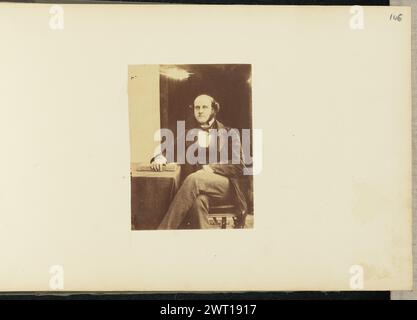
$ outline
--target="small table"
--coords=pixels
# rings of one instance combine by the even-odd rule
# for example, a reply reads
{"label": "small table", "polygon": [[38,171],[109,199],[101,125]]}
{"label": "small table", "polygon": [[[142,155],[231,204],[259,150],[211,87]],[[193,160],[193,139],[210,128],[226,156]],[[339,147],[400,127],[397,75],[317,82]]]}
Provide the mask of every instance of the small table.
{"label": "small table", "polygon": [[178,165],[174,171],[164,171],[160,172],[148,171],[136,171],[142,165],[134,163],[131,167],[131,226],[132,230],[155,230],[162,220],[168,209],[170,204],[179,188],[181,167]]}

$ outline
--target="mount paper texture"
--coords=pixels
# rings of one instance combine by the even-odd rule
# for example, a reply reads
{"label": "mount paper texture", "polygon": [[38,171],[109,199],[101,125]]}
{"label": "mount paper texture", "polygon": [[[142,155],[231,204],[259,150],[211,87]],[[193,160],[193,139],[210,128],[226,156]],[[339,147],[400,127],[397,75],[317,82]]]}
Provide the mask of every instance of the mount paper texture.
{"label": "mount paper texture", "polygon": [[[212,291],[313,290],[409,290],[412,286],[411,153],[410,8],[403,7],[350,7],[123,5],[92,5],[4,4],[0,5],[0,138],[2,149],[0,164],[0,291]],[[131,230],[131,150],[142,150],[141,145],[133,146],[129,127],[128,68],[135,65],[207,65],[245,64],[251,66],[251,103],[253,128],[261,130],[260,154],[261,171],[253,177],[255,224],[248,229],[204,230]],[[144,112],[139,115],[149,128],[159,128],[159,100],[149,100]],[[137,133],[152,136],[152,132],[139,127]],[[154,140],[144,147],[149,152]]]}

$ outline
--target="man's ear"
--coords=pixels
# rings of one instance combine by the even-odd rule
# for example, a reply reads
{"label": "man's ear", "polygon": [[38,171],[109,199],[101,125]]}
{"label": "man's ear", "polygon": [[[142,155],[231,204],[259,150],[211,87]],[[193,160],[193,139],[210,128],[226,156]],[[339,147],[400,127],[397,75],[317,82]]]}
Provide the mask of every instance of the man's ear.
{"label": "man's ear", "polygon": [[218,111],[219,113],[220,107],[219,103],[215,100],[213,100],[212,105],[212,106],[215,111],[217,115]]}

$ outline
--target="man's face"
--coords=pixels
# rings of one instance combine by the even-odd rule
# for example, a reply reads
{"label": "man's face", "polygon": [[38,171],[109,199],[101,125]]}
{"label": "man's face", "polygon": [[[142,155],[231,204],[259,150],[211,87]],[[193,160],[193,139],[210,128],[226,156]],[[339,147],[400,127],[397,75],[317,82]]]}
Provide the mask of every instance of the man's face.
{"label": "man's face", "polygon": [[203,124],[207,122],[212,119],[214,115],[214,111],[212,107],[212,98],[208,96],[203,95],[196,98],[194,102],[194,114],[195,118],[199,124]]}

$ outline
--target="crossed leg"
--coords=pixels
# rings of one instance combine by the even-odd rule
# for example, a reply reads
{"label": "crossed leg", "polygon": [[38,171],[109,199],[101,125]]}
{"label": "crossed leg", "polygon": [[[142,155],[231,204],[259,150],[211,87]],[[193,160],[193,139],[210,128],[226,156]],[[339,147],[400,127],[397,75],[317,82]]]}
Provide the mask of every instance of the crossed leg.
{"label": "crossed leg", "polygon": [[174,198],[164,218],[158,228],[159,230],[172,229],[177,229],[189,214],[196,219],[199,228],[209,228],[208,218],[209,200],[211,198],[216,199],[220,201],[224,199],[229,199],[230,195],[230,184],[228,178],[217,174],[208,172],[203,170],[199,170],[187,176]]}

